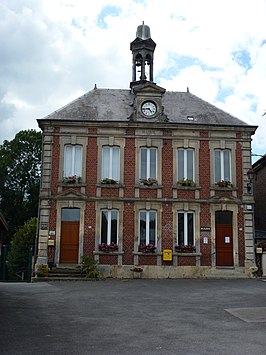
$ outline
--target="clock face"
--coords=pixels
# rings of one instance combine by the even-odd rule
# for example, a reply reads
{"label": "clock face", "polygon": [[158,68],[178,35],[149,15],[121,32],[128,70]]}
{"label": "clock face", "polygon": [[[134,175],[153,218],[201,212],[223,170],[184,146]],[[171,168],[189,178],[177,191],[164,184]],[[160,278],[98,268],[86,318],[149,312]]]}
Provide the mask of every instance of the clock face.
{"label": "clock face", "polygon": [[153,116],[156,112],[157,111],[157,107],[156,107],[155,103],[154,103],[150,101],[147,101],[142,104],[141,109],[142,113],[146,116]]}

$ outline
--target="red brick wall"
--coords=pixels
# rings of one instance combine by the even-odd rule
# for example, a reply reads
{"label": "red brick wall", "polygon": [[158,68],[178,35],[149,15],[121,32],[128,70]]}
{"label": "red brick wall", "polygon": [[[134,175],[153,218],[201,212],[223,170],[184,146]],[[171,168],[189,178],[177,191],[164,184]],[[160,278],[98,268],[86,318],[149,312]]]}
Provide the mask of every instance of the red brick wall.
{"label": "red brick wall", "polygon": [[172,251],[173,245],[173,219],[172,204],[170,203],[165,203],[163,204],[162,221],[162,250],[165,249],[171,249]]}
{"label": "red brick wall", "polygon": [[[133,249],[134,251],[134,240],[138,232],[135,228],[134,202],[129,199],[135,198],[135,173],[136,169],[135,148],[135,129],[131,128],[126,130],[126,136],[131,136],[125,140],[124,159],[124,186],[123,237],[123,265],[132,265],[134,262]],[[86,156],[86,195],[90,198],[96,198],[96,185],[101,177],[97,177],[98,162],[97,129],[91,128],[87,130],[89,134]],[[164,135],[162,153],[162,197],[168,199],[173,199],[173,152],[171,140],[171,131],[165,131]],[[210,187],[212,184],[210,180],[210,154],[208,136],[208,132],[202,131],[200,134],[200,142],[199,157],[200,161],[199,172],[200,198],[208,200],[210,196]],[[95,201],[90,201],[86,203],[85,215],[84,238],[84,255],[92,255],[95,248],[95,227],[96,220]],[[164,201],[162,205],[162,249],[172,249],[173,245],[173,224],[172,201]],[[57,189],[59,174],[59,157],[60,153],[59,136],[54,136],[52,151],[53,161],[52,170],[51,191],[53,195],[57,195]],[[211,242],[210,237],[215,231],[209,232],[201,232],[200,236],[201,266],[211,266]],[[239,262],[241,266],[244,265],[245,250],[244,249],[244,222],[243,211],[240,209],[238,217],[239,243],[238,247],[239,251]],[[242,195],[242,157],[241,144],[237,142],[236,157],[236,169],[238,193],[240,199]],[[200,208],[200,226],[211,227],[210,212],[210,206],[206,203],[201,203]],[[114,187],[102,187],[100,196],[110,199],[119,200],[119,189]],[[156,200],[157,198],[158,188],[140,188],[140,198],[143,200],[147,199]],[[195,200],[195,191],[178,189],[177,192],[177,200]],[[140,255],[138,264],[157,265],[157,256]],[[56,202],[52,200],[50,215],[50,229],[56,230]],[[178,265],[196,265],[196,257],[178,257]],[[113,255],[108,255],[104,256],[100,255],[100,263],[109,264],[117,264],[117,256]],[[216,195],[227,196],[231,196],[232,192],[223,190],[224,191],[216,191]],[[202,237],[208,235],[208,244],[203,244]],[[262,175],[257,178],[266,180],[266,168]],[[263,198],[266,199],[266,190]],[[78,186],[74,188],[81,190]]]}
{"label": "red brick wall", "polygon": [[89,202],[86,204],[85,215],[84,236],[84,246],[83,244],[84,255],[92,255],[94,250],[95,250],[95,233],[96,219],[95,202]]}
{"label": "red brick wall", "polygon": [[[201,188],[200,193],[200,197],[203,198],[208,198],[210,193],[209,188],[211,184],[210,179],[210,158],[209,141],[207,140],[200,140],[199,159],[200,164],[199,165],[199,183]],[[200,133],[200,138],[208,138],[208,132],[203,131],[201,132]]]}
{"label": "red brick wall", "polygon": [[60,152],[59,135],[55,135],[53,138],[52,153],[52,160],[53,158],[51,173],[52,173],[51,180],[51,193],[52,195],[57,194],[57,188],[59,176],[59,170],[60,156]]}
{"label": "red brick wall", "polygon": [[[163,198],[170,198],[172,197],[173,175],[173,152],[171,140],[167,139],[163,139],[162,160],[162,176],[163,194]],[[163,133],[165,137],[171,137],[172,134],[171,131],[167,131]]]}
{"label": "red brick wall", "polygon": [[196,266],[196,257],[179,256],[178,259],[178,266]]}
{"label": "red brick wall", "polygon": [[242,153],[242,148],[240,143],[238,142],[236,146],[236,184],[238,189],[237,192],[237,197],[240,199],[242,199],[243,189],[243,172]]}
{"label": "red brick wall", "polygon": [[124,253],[123,258],[123,264],[128,265],[133,265],[134,238],[137,234],[137,231],[134,231],[135,216],[134,213],[134,204],[130,202],[125,202],[124,207],[123,236],[123,249]]}
{"label": "red brick wall", "polygon": [[[135,176],[136,167],[135,156],[135,139],[133,138],[127,138],[124,150],[124,176],[125,192],[125,197],[134,196]],[[126,134],[130,136],[134,136],[135,134],[135,130],[133,129],[127,129]]]}
{"label": "red brick wall", "polygon": [[[89,137],[88,142],[86,161],[86,181],[87,185],[86,190],[86,194],[90,196],[94,196],[96,195],[96,191],[97,175],[98,159],[98,155],[97,138],[95,137]],[[89,134],[92,135],[97,133],[97,129],[91,128],[88,131]]]}

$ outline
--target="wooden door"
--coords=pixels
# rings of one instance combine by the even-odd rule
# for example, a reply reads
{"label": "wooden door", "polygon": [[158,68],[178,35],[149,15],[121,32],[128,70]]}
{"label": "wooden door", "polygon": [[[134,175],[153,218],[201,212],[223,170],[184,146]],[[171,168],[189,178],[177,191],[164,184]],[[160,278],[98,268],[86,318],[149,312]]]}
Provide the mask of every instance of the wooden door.
{"label": "wooden door", "polygon": [[79,240],[79,221],[62,221],[61,225],[61,229],[60,252],[60,263],[71,264],[77,264],[78,262]]}
{"label": "wooden door", "polygon": [[[216,212],[217,216],[216,217],[216,266],[234,266],[233,257],[233,235],[232,220],[232,216],[231,212]],[[232,223],[227,223],[230,222]]]}

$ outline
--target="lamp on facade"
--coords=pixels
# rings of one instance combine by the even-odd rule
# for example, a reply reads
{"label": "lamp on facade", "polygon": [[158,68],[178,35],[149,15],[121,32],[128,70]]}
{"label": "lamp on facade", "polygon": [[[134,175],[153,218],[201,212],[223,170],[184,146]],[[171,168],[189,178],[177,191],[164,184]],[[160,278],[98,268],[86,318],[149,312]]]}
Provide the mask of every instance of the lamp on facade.
{"label": "lamp on facade", "polygon": [[249,181],[247,185],[247,189],[248,193],[250,193],[251,195],[252,191],[252,186],[254,178],[254,171],[250,168],[247,172],[247,176]]}

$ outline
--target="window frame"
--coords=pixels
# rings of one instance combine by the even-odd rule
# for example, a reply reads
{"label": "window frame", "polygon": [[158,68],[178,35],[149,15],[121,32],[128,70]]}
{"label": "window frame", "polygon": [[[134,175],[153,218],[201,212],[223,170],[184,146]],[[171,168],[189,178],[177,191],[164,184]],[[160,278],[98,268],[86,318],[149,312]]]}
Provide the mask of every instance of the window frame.
{"label": "window frame", "polygon": [[[177,181],[188,180],[193,180],[191,181],[195,182],[195,149],[193,148],[184,148],[178,147],[176,150],[176,166],[177,172],[176,170],[177,177]],[[184,160],[183,165],[184,176],[179,176],[179,151],[183,151],[184,155],[183,156]],[[188,175],[188,151],[192,151],[192,178],[189,178]]]}
{"label": "window frame", "polygon": [[[192,210],[187,211],[183,211],[179,210],[181,211],[177,211],[177,220],[176,231],[177,235],[176,237],[177,245],[191,245],[195,246],[196,239],[195,232],[195,224],[196,220],[195,218],[196,216],[195,211],[190,211]],[[193,243],[191,243],[189,242],[188,229],[188,215],[191,214],[192,214],[193,220],[192,218],[193,224]],[[183,214],[184,218],[183,223],[183,234],[184,234],[182,243],[179,239],[179,214]],[[185,227],[186,225],[186,229]]]}
{"label": "window frame", "polygon": [[[121,166],[120,158],[121,160],[121,150],[120,146],[116,146],[104,145],[102,147],[102,162],[101,175],[101,179],[103,179],[107,178],[112,179],[116,181],[120,181],[121,168],[120,164]],[[113,165],[114,157],[114,149],[117,149],[118,151],[118,156],[117,160],[118,165],[117,172],[117,180],[114,176],[114,169],[113,171],[114,163]],[[105,163],[104,158],[104,151],[107,150],[108,148],[109,154],[108,158],[109,162],[108,171],[108,176],[104,176]]]}
{"label": "window frame", "polygon": [[[112,209],[102,208],[100,211],[100,241],[99,239],[100,244],[105,243],[109,245],[112,243],[118,244],[119,236],[119,210],[117,209]],[[107,212],[107,231],[106,242],[102,240],[102,216],[104,212]],[[112,217],[112,212],[116,212],[116,241],[112,241]]]}
{"label": "window frame", "polygon": [[[63,176],[66,177],[74,176],[81,177],[82,175],[82,168],[83,150],[83,146],[80,144],[65,144],[64,147],[64,162],[63,160],[64,165]],[[66,152],[68,148],[71,148],[71,158],[70,167],[70,171],[69,175],[66,171],[67,169],[67,159],[66,161],[67,156],[67,152]],[[78,147],[80,150],[80,162],[79,160],[80,165],[79,169],[76,169],[77,158],[76,157],[77,153],[76,151]]]}
{"label": "window frame", "polygon": [[[158,212],[155,210],[148,210],[143,209],[139,210],[139,218],[138,227],[139,243],[137,244],[141,245],[143,242],[141,236],[141,214],[144,213],[145,213],[145,243],[143,244],[149,245],[147,244],[152,244],[157,247],[158,235]],[[154,243],[151,243],[150,228],[150,220],[151,222],[150,215],[152,213],[154,213],[155,217],[154,237]]]}
{"label": "window frame", "polygon": [[[215,184],[220,181],[228,181],[232,182],[232,154],[231,149],[226,149],[214,149],[214,182]],[[229,154],[229,178],[225,177],[225,156],[224,158],[225,152],[228,152]],[[219,172],[220,175],[220,179],[219,180],[216,176],[216,171],[217,167],[216,162],[216,153],[219,152],[220,154],[220,158],[219,156],[220,161]]]}
{"label": "window frame", "polygon": [[[147,179],[152,178],[157,180],[158,178],[158,148],[156,147],[140,147],[139,156],[139,179]],[[154,150],[155,152],[155,176],[151,176],[151,150]],[[142,153],[145,149],[147,153],[146,156],[146,171],[143,177],[142,174]]]}

